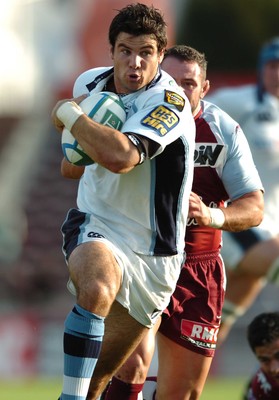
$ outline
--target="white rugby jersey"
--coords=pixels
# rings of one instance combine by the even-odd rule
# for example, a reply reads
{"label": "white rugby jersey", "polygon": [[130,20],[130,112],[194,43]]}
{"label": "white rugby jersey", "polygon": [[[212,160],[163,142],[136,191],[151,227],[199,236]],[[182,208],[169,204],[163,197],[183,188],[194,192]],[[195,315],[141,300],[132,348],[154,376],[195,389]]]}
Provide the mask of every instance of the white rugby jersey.
{"label": "white rugby jersey", "polygon": [[[86,167],[79,184],[77,203],[79,209],[84,212],[92,214],[113,229],[135,252],[150,255],[173,255],[184,251],[184,240],[188,209],[188,201],[192,183],[195,130],[195,126],[188,100],[170,76],[160,70],[154,80],[146,87],[134,93],[122,96],[122,100],[125,106],[127,114],[127,120],[122,128],[122,132],[130,132],[150,138],[160,145],[156,155],[126,174],[114,174],[96,163]],[[85,72],[77,80],[74,86],[74,97],[90,92],[99,92],[103,90],[106,83],[113,73],[113,68],[96,68]]]}
{"label": "white rugby jersey", "polygon": [[260,229],[269,233],[269,237],[279,234],[279,130],[279,100],[270,94],[264,93],[262,102],[258,101],[256,85],[248,85],[244,86],[217,90],[213,95],[206,98],[216,104],[229,113],[232,118],[239,122],[246,136],[256,165],[263,183],[265,190],[265,209],[263,222],[256,229]]}

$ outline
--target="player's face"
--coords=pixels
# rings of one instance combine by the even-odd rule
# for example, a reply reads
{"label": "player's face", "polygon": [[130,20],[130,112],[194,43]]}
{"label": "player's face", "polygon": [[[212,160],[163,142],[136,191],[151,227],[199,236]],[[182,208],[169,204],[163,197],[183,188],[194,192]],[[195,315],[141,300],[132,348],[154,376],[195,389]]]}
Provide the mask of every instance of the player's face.
{"label": "player's face", "polygon": [[275,60],[273,61],[267,62],[263,68],[263,84],[266,91],[276,97],[279,98],[279,60]]}
{"label": "player's face", "polygon": [[255,352],[256,355],[260,363],[260,365],[263,371],[268,375],[277,380],[278,384],[279,382],[279,339],[278,339],[273,342],[269,344],[262,346],[256,347]]}
{"label": "player's face", "polygon": [[190,62],[178,59],[172,56],[168,56],[163,60],[162,65],[162,69],[171,75],[175,80],[179,86],[181,86],[190,102],[191,109],[194,116],[199,110],[200,106],[200,99],[203,98],[209,89],[209,81],[204,80],[201,69],[196,62]]}
{"label": "player's face", "polygon": [[131,93],[140,89],[149,83],[155,76],[160,62],[161,62],[163,55],[163,51],[159,54],[157,47],[157,41],[148,35],[133,36],[122,31],[118,36],[114,48],[111,53],[114,64],[114,81],[117,93]]}

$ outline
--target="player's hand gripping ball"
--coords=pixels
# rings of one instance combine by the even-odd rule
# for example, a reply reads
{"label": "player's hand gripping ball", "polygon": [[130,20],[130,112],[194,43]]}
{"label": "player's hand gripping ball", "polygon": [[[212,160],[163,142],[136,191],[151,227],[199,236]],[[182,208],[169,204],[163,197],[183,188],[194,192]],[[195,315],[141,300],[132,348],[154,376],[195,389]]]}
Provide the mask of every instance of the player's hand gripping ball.
{"label": "player's hand gripping ball", "polygon": [[[97,122],[104,125],[109,126],[120,131],[126,119],[126,114],[124,105],[121,99],[117,94],[110,92],[100,92],[98,93],[93,93],[82,101],[79,105],[84,113]],[[62,134],[61,142],[62,146],[62,150],[65,157],[69,162],[75,165],[82,166],[93,164],[94,162],[84,151],[77,141],[68,129],[64,128]]]}

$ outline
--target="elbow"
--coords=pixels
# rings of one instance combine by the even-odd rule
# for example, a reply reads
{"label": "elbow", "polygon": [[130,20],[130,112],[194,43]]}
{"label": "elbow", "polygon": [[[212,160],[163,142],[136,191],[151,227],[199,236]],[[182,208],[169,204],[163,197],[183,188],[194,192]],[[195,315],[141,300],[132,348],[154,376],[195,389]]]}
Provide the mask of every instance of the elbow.
{"label": "elbow", "polygon": [[109,163],[111,164],[102,165],[106,168],[111,172],[113,173],[120,174],[125,174],[132,170],[135,167],[133,166],[127,166],[127,164],[125,163]]}
{"label": "elbow", "polygon": [[264,200],[263,193],[261,192],[259,192],[259,196],[257,202],[255,203],[253,215],[254,215],[253,221],[253,225],[251,226],[259,226],[263,220],[264,216]]}
{"label": "elbow", "polygon": [[127,173],[133,169],[137,164],[135,162],[139,161],[127,156],[123,157],[119,156],[120,157],[114,156],[116,157],[108,157],[104,158],[99,162],[102,166],[110,171],[110,172],[118,174],[123,174]]}
{"label": "elbow", "polygon": [[62,177],[70,179],[79,179],[82,175],[84,171],[84,167],[82,166],[77,166],[70,163],[65,160],[67,159],[64,158],[61,163],[60,172],[62,176]]}
{"label": "elbow", "polygon": [[261,202],[257,207],[256,206],[253,214],[254,216],[253,220],[252,225],[252,227],[254,227],[259,226],[263,220],[264,216],[264,202]]}
{"label": "elbow", "polygon": [[255,224],[254,226],[259,226],[263,220],[264,216],[264,211],[265,210],[261,209],[256,213]]}

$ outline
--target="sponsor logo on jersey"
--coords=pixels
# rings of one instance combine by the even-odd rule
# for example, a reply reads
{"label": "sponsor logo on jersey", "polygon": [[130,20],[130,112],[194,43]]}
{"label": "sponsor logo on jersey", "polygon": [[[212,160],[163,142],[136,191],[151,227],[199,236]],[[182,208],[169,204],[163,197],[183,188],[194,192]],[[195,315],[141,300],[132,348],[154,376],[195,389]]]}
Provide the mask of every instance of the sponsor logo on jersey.
{"label": "sponsor logo on jersey", "polygon": [[162,136],[166,135],[166,134],[178,124],[179,120],[179,118],[173,111],[166,107],[162,105],[160,105],[154,109],[145,117],[141,120],[141,124],[145,126],[149,127],[156,131]]}
{"label": "sponsor logo on jersey", "polygon": [[210,349],[215,349],[216,347],[218,331],[219,331],[219,325],[213,325],[198,323],[188,320],[183,319],[181,322],[181,337],[189,341],[193,344],[199,347]]}
{"label": "sponsor logo on jersey", "polygon": [[164,97],[165,102],[166,102],[173,105],[180,111],[182,111],[185,105],[185,101],[183,98],[183,97],[176,93],[168,90],[165,90],[165,99]]}
{"label": "sponsor logo on jersey", "polygon": [[223,145],[216,143],[196,143],[195,147],[194,158],[194,162],[195,166],[214,167],[216,167],[217,163],[220,159],[221,158],[225,158],[226,147]]}

